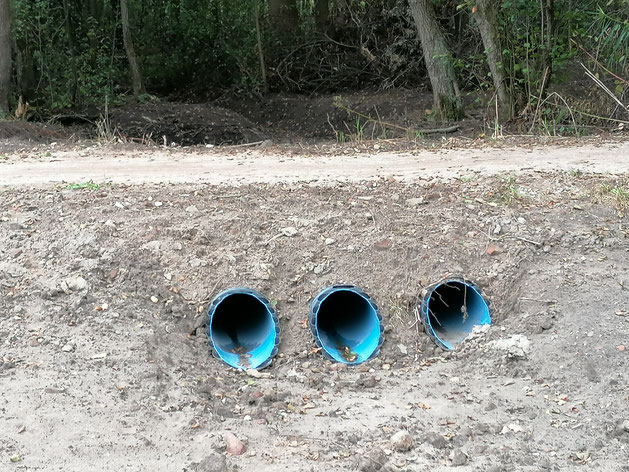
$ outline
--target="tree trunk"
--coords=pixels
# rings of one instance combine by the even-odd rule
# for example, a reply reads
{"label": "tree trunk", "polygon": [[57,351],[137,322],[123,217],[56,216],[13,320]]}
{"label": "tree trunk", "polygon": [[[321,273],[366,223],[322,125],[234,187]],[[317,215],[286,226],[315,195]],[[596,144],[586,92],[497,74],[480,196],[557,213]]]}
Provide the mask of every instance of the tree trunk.
{"label": "tree trunk", "polygon": [[268,93],[268,85],[266,73],[266,67],[264,57],[264,53],[263,49],[261,31],[259,17],[259,11],[260,5],[258,0],[255,0],[254,9],[254,19],[256,31],[257,50],[260,68],[261,77],[262,83],[262,90],[265,95]]}
{"label": "tree trunk", "polygon": [[543,46],[542,57],[542,80],[540,85],[539,96],[540,103],[543,99],[544,100],[548,86],[549,86],[552,74],[552,53],[554,29],[554,0],[540,0],[541,8],[541,13],[542,35],[541,42]]}
{"label": "tree trunk", "polygon": [[445,121],[460,119],[463,115],[463,109],[455,73],[450,54],[444,37],[439,27],[434,10],[429,0],[409,0],[412,15],[414,19],[421,43],[427,70],[431,84],[434,97],[434,105],[438,115]]}
{"label": "tree trunk", "polygon": [[314,9],[314,13],[315,25],[318,31],[325,31],[328,29],[329,21],[329,0],[315,0]]}
{"label": "tree trunk", "polygon": [[72,105],[74,105],[77,98],[78,82],[78,78],[76,62],[76,51],[74,39],[74,32],[70,20],[70,8],[67,0],[63,0],[64,18],[64,24],[69,50],[70,56],[69,60],[70,64],[70,72],[71,76],[70,78],[69,93]]}
{"label": "tree trunk", "polygon": [[138,59],[134,47],[130,30],[128,7],[127,0],[120,0],[121,19],[123,32],[123,40],[130,69],[132,79],[133,91],[136,100],[141,94],[145,93],[145,89],[143,83]]}
{"label": "tree trunk", "polygon": [[504,61],[500,44],[500,38],[497,28],[497,16],[499,4],[498,0],[477,0],[476,4],[477,8],[475,14],[482,39],[488,64],[492,75],[493,84],[499,101],[504,119],[508,120],[512,118],[514,114],[514,100],[510,93],[505,72]]}
{"label": "tree trunk", "polygon": [[0,117],[7,115],[9,111],[9,91],[11,79],[11,36],[10,31],[11,27],[10,14],[10,0],[0,0]]}
{"label": "tree trunk", "polygon": [[270,21],[275,31],[285,35],[293,32],[297,28],[299,19],[296,0],[268,0]]}

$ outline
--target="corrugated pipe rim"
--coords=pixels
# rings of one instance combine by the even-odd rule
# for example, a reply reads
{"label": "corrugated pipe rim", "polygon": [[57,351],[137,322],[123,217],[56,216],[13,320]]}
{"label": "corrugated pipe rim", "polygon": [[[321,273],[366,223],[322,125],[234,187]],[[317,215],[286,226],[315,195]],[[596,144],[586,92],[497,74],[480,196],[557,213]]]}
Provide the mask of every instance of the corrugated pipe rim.
{"label": "corrugated pipe rim", "polygon": [[334,361],[352,365],[361,363],[373,358],[377,355],[384,340],[384,327],[382,321],[382,317],[376,304],[366,292],[354,285],[334,285],[321,290],[313,300],[310,308],[309,325],[315,341],[325,357]]}
{"label": "corrugated pipe rim", "polygon": [[447,350],[454,350],[457,344],[464,340],[472,331],[474,326],[491,324],[490,302],[481,289],[473,282],[461,276],[445,278],[429,286],[424,290],[420,304],[420,316],[427,333],[435,342],[439,346]]}
{"label": "corrugated pipe rim", "polygon": [[[277,353],[280,340],[280,328],[277,313],[267,298],[256,290],[246,287],[234,287],[219,293],[212,301],[208,309],[208,320],[206,332],[213,355],[232,367],[239,370],[262,369],[270,365],[273,358]],[[242,304],[251,310],[236,310],[232,313],[222,313],[223,310],[229,311],[228,303],[241,304],[236,306],[242,308]]]}

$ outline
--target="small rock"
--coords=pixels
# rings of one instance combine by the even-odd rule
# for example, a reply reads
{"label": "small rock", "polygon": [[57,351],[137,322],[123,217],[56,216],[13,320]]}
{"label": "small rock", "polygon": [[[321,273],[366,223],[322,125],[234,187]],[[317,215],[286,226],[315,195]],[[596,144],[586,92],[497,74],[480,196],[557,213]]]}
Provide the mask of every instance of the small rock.
{"label": "small rock", "polygon": [[66,281],[65,280],[61,282],[59,286],[59,291],[64,293],[67,294],[71,294],[72,292],[69,287]]}
{"label": "small rock", "polygon": [[12,250],[9,252],[9,257],[14,259],[20,256],[23,252],[21,248],[17,248]]}
{"label": "small rock", "polygon": [[418,206],[422,205],[426,203],[424,198],[423,197],[420,197],[416,198],[411,198],[406,200],[406,204],[410,206]]}
{"label": "small rock", "polygon": [[227,465],[225,456],[217,454],[212,454],[201,461],[201,462],[190,467],[194,472],[227,472]]}
{"label": "small rock", "polygon": [[437,449],[442,449],[446,448],[447,444],[447,442],[445,438],[441,435],[436,433],[430,433],[425,436],[424,437],[424,442],[426,442],[430,444]]}
{"label": "small rock", "polygon": [[75,345],[71,343],[67,343],[62,347],[62,351],[65,352],[71,352],[75,349]]}
{"label": "small rock", "polygon": [[186,207],[185,211],[190,214],[193,215],[198,214],[199,212],[198,208],[194,205],[189,205],[191,206]]}
{"label": "small rock", "polygon": [[281,234],[287,237],[292,237],[298,234],[298,230],[294,227],[284,227],[286,228],[281,228],[280,231]]}
{"label": "small rock", "polygon": [[489,256],[500,254],[504,252],[503,248],[497,245],[493,244],[489,244],[486,251],[487,255],[491,255]]}
{"label": "small rock", "polygon": [[156,252],[160,251],[161,246],[161,242],[159,241],[150,241],[144,245],[144,249],[145,248],[148,250]]}
{"label": "small rock", "polygon": [[359,457],[357,468],[360,472],[376,472],[384,470],[384,467],[388,460],[385,452],[381,448],[376,448],[368,454],[364,456]]}
{"label": "small rock", "polygon": [[223,435],[226,445],[226,449],[227,453],[234,455],[242,455],[246,450],[246,445],[231,432],[227,432]]}
{"label": "small rock", "polygon": [[496,349],[505,351],[508,357],[515,358],[526,358],[530,352],[531,346],[530,340],[525,336],[517,334],[519,335],[514,335],[509,338],[496,340],[489,343],[489,345]]}
{"label": "small rock", "polygon": [[407,355],[408,353],[407,348],[404,344],[400,344],[397,346],[402,355]]}
{"label": "small rock", "polygon": [[151,296],[151,298],[150,298],[153,303],[158,303],[159,299],[155,296]]}
{"label": "small rock", "polygon": [[68,288],[72,291],[79,291],[87,289],[88,284],[86,280],[82,277],[78,276],[73,278],[68,279],[65,281]]}
{"label": "small rock", "polygon": [[400,430],[391,437],[390,441],[393,449],[399,452],[405,452],[411,450],[413,446],[413,440],[409,432],[405,430]]}
{"label": "small rock", "polygon": [[384,239],[380,241],[379,241],[374,244],[374,248],[381,251],[390,249],[393,245],[393,241],[389,239]]}
{"label": "small rock", "polygon": [[545,316],[547,317],[542,317],[539,321],[539,325],[542,330],[550,330],[553,326],[553,321],[551,317],[549,316]]}
{"label": "small rock", "polygon": [[331,238],[326,238],[324,243],[326,244],[324,245],[331,245],[335,243],[336,241],[335,239]]}
{"label": "small rock", "polygon": [[375,377],[376,376],[367,376],[361,375],[357,381],[357,384],[365,388],[373,388],[377,385],[377,381]]}
{"label": "small rock", "polygon": [[449,456],[451,463],[452,466],[464,466],[467,462],[468,459],[466,455],[462,452],[458,450],[456,451],[452,451]]}

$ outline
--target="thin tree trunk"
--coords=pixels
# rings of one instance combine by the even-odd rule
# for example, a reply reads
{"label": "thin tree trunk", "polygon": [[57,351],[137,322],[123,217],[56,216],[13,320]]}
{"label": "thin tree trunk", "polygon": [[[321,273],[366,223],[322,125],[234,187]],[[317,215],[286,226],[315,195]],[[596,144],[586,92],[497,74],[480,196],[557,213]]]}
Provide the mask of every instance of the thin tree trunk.
{"label": "thin tree trunk", "polygon": [[130,30],[128,7],[127,0],[120,0],[121,19],[123,32],[123,40],[130,69],[132,79],[133,91],[135,97],[138,98],[141,94],[146,93],[142,79],[139,63],[134,47]]}
{"label": "thin tree trunk", "polygon": [[500,43],[500,38],[497,29],[498,0],[477,0],[476,4],[477,8],[475,15],[479,28],[483,43],[488,64],[490,69],[495,90],[502,110],[503,118],[507,120],[511,119],[514,114],[514,100],[510,93],[504,66],[504,60]]}
{"label": "thin tree trunk", "polygon": [[539,97],[540,102],[545,99],[546,92],[551,80],[552,72],[552,53],[554,29],[554,0],[540,0],[541,7],[542,41],[543,46],[542,59],[542,81],[540,86]]}
{"label": "thin tree trunk", "polygon": [[11,39],[10,0],[0,0],[0,117],[8,114],[9,110],[9,91],[11,79],[11,69],[12,65],[11,56]]}
{"label": "thin tree trunk", "polygon": [[74,31],[72,30],[72,26],[70,22],[70,8],[67,0],[63,0],[64,17],[64,25],[67,38],[70,57],[69,59],[70,65],[71,82],[69,88],[69,92],[72,104],[74,105],[77,97],[78,83],[78,78],[76,62],[76,52],[74,40]]}
{"label": "thin tree trunk", "polygon": [[264,95],[268,93],[268,86],[266,72],[266,67],[264,57],[264,53],[262,43],[261,31],[259,19],[259,10],[260,6],[258,0],[255,0],[254,11],[254,18],[256,31],[257,49],[259,60],[263,91]]}
{"label": "thin tree trunk", "polygon": [[434,10],[429,0],[409,0],[412,15],[414,19],[421,43],[427,70],[431,84],[434,97],[434,105],[437,112],[444,121],[457,120],[463,116],[463,109],[451,55],[436,18]]}

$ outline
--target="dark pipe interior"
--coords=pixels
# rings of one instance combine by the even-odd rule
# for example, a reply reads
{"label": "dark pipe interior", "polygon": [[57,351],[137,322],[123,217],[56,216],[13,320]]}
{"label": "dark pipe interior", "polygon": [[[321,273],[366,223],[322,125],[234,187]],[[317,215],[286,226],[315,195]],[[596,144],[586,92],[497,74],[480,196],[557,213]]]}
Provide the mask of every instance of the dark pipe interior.
{"label": "dark pipe interior", "polygon": [[216,307],[212,320],[212,334],[216,348],[225,351],[240,354],[253,350],[264,342],[268,335],[269,329],[274,329],[267,309],[261,301],[249,294],[234,294],[227,297]]}
{"label": "dark pipe interior", "polygon": [[342,290],[332,293],[324,299],[319,308],[317,322],[319,335],[322,342],[337,349],[342,349],[347,346],[354,346],[362,341],[369,333],[372,328],[372,308],[366,299],[351,291]]}
{"label": "dark pipe interior", "polygon": [[431,294],[428,305],[431,325],[438,337],[447,341],[459,341],[472,331],[474,325],[478,323],[480,317],[479,310],[479,303],[484,303],[481,296],[472,288],[465,283],[453,281],[439,285]]}

